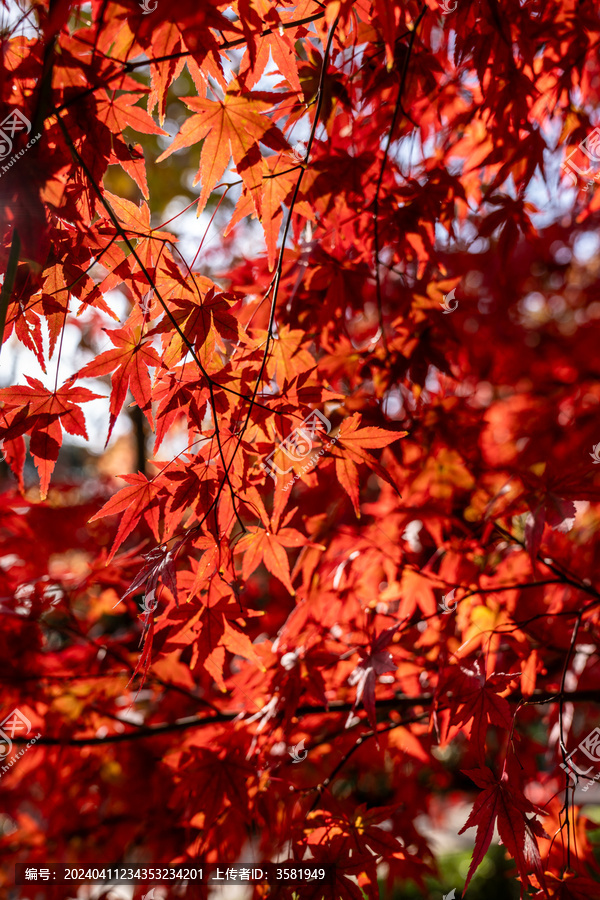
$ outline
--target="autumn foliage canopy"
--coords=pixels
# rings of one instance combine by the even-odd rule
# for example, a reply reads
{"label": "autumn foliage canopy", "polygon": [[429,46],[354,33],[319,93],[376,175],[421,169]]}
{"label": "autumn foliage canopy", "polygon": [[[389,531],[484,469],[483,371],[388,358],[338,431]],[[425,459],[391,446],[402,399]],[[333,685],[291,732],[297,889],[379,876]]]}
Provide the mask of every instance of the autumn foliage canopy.
{"label": "autumn foliage canopy", "polygon": [[[2,0],[0,120],[24,116],[0,162],[1,378],[0,720],[17,708],[43,736],[0,777],[0,884],[12,898],[15,862],[77,865],[302,860],[336,864],[335,884],[295,890],[302,899],[440,898],[450,888],[475,899],[495,846],[497,897],[592,898],[599,895],[599,742],[600,504],[599,157],[590,138],[600,121],[600,7],[592,0],[151,0]],[[468,845],[469,860],[453,881],[447,879],[439,833]],[[72,897],[72,888],[36,886],[17,896]],[[255,887],[253,897],[293,897],[293,888]],[[101,439],[91,441],[90,410],[100,410]],[[122,440],[138,447],[129,457],[114,453]],[[182,896],[207,896],[205,887],[188,885]],[[560,167],[575,152],[577,172]]]}

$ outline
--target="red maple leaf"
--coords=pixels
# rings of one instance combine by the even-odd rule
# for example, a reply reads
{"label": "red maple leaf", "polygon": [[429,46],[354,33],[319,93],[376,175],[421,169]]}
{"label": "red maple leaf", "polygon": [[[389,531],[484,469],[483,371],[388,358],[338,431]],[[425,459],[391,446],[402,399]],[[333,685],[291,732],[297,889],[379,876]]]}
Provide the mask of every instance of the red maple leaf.
{"label": "red maple leaf", "polygon": [[517,680],[519,675],[496,673],[487,678],[481,662],[477,659],[472,662],[471,668],[453,666],[445,669],[440,680],[437,692],[438,697],[445,698],[450,694],[452,698],[451,705],[451,713],[448,720],[451,724],[443,734],[443,740],[448,739],[460,731],[461,726],[470,723],[469,735],[477,752],[482,754],[486,745],[486,733],[488,724],[494,724],[509,731],[513,722],[514,713],[507,699],[500,696],[507,688],[510,683]]}
{"label": "red maple leaf", "polygon": [[160,366],[160,358],[149,342],[143,342],[139,328],[127,327],[106,332],[116,349],[104,351],[80,370],[77,377],[96,377],[112,373],[112,388],[110,400],[110,419],[106,444],[108,442],[118,415],[126,398],[128,388],[130,388],[138,406],[144,413],[152,427],[151,398],[151,387],[148,367],[156,368]]}
{"label": "red maple leaf", "polygon": [[102,397],[82,387],[73,387],[71,378],[59,389],[52,391],[48,389],[37,379],[25,376],[29,386],[16,386],[0,390],[0,402],[4,402],[3,417],[4,421],[0,423],[0,440],[7,439],[12,440],[25,433],[30,433],[30,449],[40,476],[40,489],[43,500],[47,495],[50,477],[54,469],[63,439],[63,429],[70,434],[87,438],[87,434],[83,412],[78,404]]}
{"label": "red maple leaf", "polygon": [[511,779],[506,768],[499,781],[487,767],[464,772],[484,791],[478,797],[466,822],[459,834],[476,825],[477,833],[473,855],[465,885],[466,890],[475,871],[483,859],[491,842],[496,824],[501,839],[516,863],[524,885],[529,886],[528,877],[533,869],[541,884],[544,880],[540,855],[535,836],[549,838],[535,817],[529,818],[528,814],[545,814],[542,810],[527,800],[513,784],[518,783],[516,772]]}

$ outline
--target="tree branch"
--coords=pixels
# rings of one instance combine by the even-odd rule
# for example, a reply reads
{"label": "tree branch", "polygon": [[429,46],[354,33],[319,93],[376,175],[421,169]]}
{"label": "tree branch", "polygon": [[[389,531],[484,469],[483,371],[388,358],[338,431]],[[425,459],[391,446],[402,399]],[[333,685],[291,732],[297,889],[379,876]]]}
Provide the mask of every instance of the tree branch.
{"label": "tree branch", "polygon": [[[135,62],[128,62],[122,63],[123,69],[107,77],[102,83],[87,89],[51,111],[46,118],[59,113],[88,96],[105,87],[117,79],[130,72],[142,67],[161,62],[185,58],[193,55],[191,51],[180,51],[180,52]],[[320,12],[292,22],[284,23],[280,26],[285,30],[311,23],[324,17],[326,12]],[[219,45],[219,51],[226,50],[245,45],[248,39],[244,37],[231,41],[226,41]],[[272,33],[274,29],[268,28],[261,32],[257,37],[265,37]],[[113,62],[122,62],[105,55],[105,59]]]}
{"label": "tree branch", "polygon": [[[71,738],[44,736],[37,741],[35,745],[62,746],[89,746],[116,743],[155,737],[192,728],[208,726],[222,722],[230,722],[247,712],[243,711],[220,712],[207,716],[190,716],[178,719],[171,723],[160,723],[155,725],[141,726],[136,725],[137,731],[106,735],[105,737]],[[526,697],[519,690],[504,698],[513,703],[524,703],[528,705],[543,704],[560,701],[571,702],[579,701],[600,704],[600,693],[594,689],[569,692],[539,690]],[[386,700],[377,701],[377,708],[381,710],[402,707],[430,706],[435,698],[431,693],[413,696],[400,694]],[[350,702],[329,703],[329,707],[306,705],[297,708],[296,716],[300,717],[317,714],[322,715],[333,715],[346,714],[355,708],[355,704]],[[28,737],[15,737],[11,740],[16,744],[27,744]],[[122,720],[124,725],[135,724]],[[454,696],[450,691],[447,696]],[[514,673],[517,678],[520,673]]]}

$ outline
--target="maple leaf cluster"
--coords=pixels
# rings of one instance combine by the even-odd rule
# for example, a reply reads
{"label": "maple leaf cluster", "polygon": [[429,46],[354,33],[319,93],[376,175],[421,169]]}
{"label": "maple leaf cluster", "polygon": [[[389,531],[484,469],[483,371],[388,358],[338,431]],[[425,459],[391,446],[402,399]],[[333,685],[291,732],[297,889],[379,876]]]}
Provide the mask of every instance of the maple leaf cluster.
{"label": "maple leaf cluster", "polygon": [[[292,860],[336,866],[334,884],[301,886],[301,897],[332,900],[432,895],[444,878],[439,834],[473,853],[460,892],[476,886],[484,856],[498,837],[523,898],[590,898],[600,882],[591,807],[597,797],[600,588],[594,564],[600,552],[598,223],[600,198],[572,173],[595,172],[600,100],[600,8],[587,0],[460,0],[456,3],[374,0],[158,0],[153,10],[131,0],[29,0],[2,6],[0,104],[1,541],[0,884],[12,896],[15,862],[132,865]],[[137,423],[138,465],[113,473],[103,463],[129,419]],[[91,445],[84,472],[64,462],[85,440],[100,402],[107,450]],[[16,758],[28,735],[1,730],[15,708],[43,736]],[[254,886],[254,897],[292,897],[292,887]],[[171,896],[208,896],[205,886],[189,884]],[[50,885],[46,896],[69,897],[71,886]],[[560,165],[566,156],[580,162],[567,179]]]}

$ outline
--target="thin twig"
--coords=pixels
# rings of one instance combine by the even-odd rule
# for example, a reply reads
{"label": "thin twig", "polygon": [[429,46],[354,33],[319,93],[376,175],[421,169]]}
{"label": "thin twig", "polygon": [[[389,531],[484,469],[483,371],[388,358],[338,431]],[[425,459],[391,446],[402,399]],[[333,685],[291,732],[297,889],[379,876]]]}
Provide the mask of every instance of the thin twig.
{"label": "thin twig", "polygon": [[385,332],[379,268],[380,264],[379,257],[379,226],[378,222],[379,206],[379,196],[385,169],[398,115],[402,107],[402,98],[405,87],[409,63],[418,27],[428,7],[424,5],[411,31],[399,87],[396,103],[376,185],[373,207],[376,294],[381,334],[387,356],[389,351]]}

